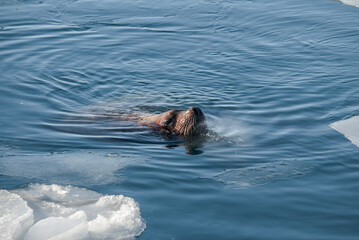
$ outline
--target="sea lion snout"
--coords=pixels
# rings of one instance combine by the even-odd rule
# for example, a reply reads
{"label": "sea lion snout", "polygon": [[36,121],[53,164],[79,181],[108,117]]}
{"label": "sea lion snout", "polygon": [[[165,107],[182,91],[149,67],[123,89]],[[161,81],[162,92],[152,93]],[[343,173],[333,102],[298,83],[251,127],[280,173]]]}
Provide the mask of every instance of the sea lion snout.
{"label": "sea lion snout", "polygon": [[198,107],[192,107],[188,109],[187,112],[187,113],[192,114],[194,115],[198,123],[199,123],[205,120],[205,116],[201,109]]}
{"label": "sea lion snout", "polygon": [[203,113],[199,107],[191,107],[190,110],[191,110],[198,116],[203,115]]}

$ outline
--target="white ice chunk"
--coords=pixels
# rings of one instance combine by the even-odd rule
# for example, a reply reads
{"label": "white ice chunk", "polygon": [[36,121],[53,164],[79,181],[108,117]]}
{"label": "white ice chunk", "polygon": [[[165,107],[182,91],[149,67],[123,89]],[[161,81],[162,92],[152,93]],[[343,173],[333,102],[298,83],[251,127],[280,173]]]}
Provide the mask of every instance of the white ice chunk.
{"label": "white ice chunk", "polygon": [[42,220],[36,223],[27,233],[24,238],[24,240],[59,240],[74,239],[78,240],[85,239],[88,234],[88,226],[86,214],[82,211],[79,211],[68,217],[50,217]]}
{"label": "white ice chunk", "polygon": [[330,124],[330,127],[341,133],[347,138],[354,144],[359,147],[359,116],[354,116],[352,118],[336,122]]}
{"label": "white ice chunk", "polygon": [[[108,195],[104,196],[100,194],[86,189],[69,186],[35,184],[31,184],[27,188],[14,190],[11,193],[4,190],[0,190],[0,214],[5,217],[0,218],[0,226],[1,234],[5,233],[7,235],[0,235],[0,239],[11,239],[18,240],[19,238],[13,238],[14,234],[21,237],[26,233],[24,240],[35,240],[49,239],[53,240],[82,239],[104,239],[109,240],[133,238],[140,235],[144,230],[146,225],[141,217],[139,205],[131,198],[120,195]],[[27,212],[31,213],[31,221],[26,224],[19,224],[17,228],[11,229],[9,227],[12,222],[18,216],[24,217]],[[29,209],[26,211],[25,205]]]}
{"label": "white ice chunk", "polygon": [[66,217],[74,213],[78,210],[78,206],[83,206],[89,204],[95,203],[101,196],[101,194],[91,191],[85,189],[68,186],[53,185],[35,184],[31,184],[28,188],[24,189],[15,190],[14,192],[20,195],[23,199],[27,201],[30,207],[34,209],[35,221],[49,217],[57,217],[64,216]]}
{"label": "white ice chunk", "polygon": [[6,190],[0,190],[0,240],[16,240],[21,239],[29,228],[34,222],[33,213],[33,209],[29,208],[26,202],[18,195],[10,192]]}
{"label": "white ice chunk", "polygon": [[357,7],[359,7],[359,0],[339,0],[345,4]]}
{"label": "white ice chunk", "polygon": [[119,195],[117,196],[104,196],[99,199],[94,205],[89,206],[90,212],[94,213],[98,212],[96,218],[89,222],[89,230],[95,238],[106,239],[113,235],[118,235],[126,238],[139,235],[144,229],[144,223],[140,215],[140,210],[138,205],[133,199]]}

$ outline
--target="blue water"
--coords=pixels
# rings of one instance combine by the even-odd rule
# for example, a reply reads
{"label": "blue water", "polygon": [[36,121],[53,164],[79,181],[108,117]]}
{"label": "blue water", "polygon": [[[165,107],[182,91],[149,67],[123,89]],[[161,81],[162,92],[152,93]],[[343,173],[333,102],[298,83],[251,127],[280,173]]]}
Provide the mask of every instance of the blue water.
{"label": "blue water", "polygon": [[[138,239],[292,239],[359,240],[359,148],[327,125],[359,114],[359,8],[331,0],[217,1],[142,1],[136,0],[76,1],[0,1],[0,189],[14,190],[35,183],[78,186],[104,194],[124,194],[139,203],[142,217],[146,222],[146,228]],[[199,106],[206,115],[212,134],[204,140],[193,142],[167,137],[131,122],[121,121],[118,116],[139,113],[157,113],[176,108],[185,109],[192,106]]]}

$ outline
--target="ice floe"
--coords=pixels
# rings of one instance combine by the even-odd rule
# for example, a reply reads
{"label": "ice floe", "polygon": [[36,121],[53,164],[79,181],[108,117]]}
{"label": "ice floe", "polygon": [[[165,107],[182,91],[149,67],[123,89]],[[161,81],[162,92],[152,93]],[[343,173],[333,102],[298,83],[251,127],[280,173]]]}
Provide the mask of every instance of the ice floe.
{"label": "ice floe", "polygon": [[345,4],[357,7],[359,7],[359,0],[339,0]]}
{"label": "ice floe", "polygon": [[85,152],[45,154],[42,155],[38,154],[12,154],[11,151],[9,155],[3,155],[0,159],[0,174],[8,176],[20,177],[34,180],[38,182],[55,183],[66,185],[91,185],[106,184],[117,181],[122,178],[116,173],[128,165],[137,161],[132,156],[124,156],[117,153],[97,153]]}
{"label": "ice floe", "polygon": [[9,191],[5,190],[0,190],[0,239],[5,240],[38,240],[95,239],[124,239],[133,238],[140,235],[144,230],[146,225],[141,216],[139,205],[131,198],[120,195],[103,195],[86,189],[69,186],[32,184],[26,188]]}
{"label": "ice floe", "polygon": [[329,125],[329,126],[342,134],[347,138],[354,144],[359,147],[359,116],[354,116],[352,118],[335,122]]}
{"label": "ice floe", "polygon": [[309,172],[313,170],[316,164],[311,162],[306,161],[294,160],[288,160],[286,161],[276,161],[258,164],[257,166],[226,170],[219,174],[214,176],[213,179],[217,181],[222,182],[229,187],[236,188],[247,188],[259,185],[263,185],[277,180],[282,180],[289,179],[307,174]]}
{"label": "ice floe", "polygon": [[19,195],[9,192],[5,190],[0,190],[0,239],[5,240],[18,239],[22,239],[25,233],[30,227],[34,223],[33,210],[29,208],[26,202]]}

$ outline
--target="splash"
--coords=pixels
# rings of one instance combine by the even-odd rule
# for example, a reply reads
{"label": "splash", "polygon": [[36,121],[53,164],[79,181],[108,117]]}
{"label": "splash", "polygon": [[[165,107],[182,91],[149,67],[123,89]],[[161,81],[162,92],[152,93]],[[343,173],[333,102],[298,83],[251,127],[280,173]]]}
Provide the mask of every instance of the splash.
{"label": "splash", "polygon": [[239,145],[247,139],[249,138],[249,130],[247,126],[243,123],[237,120],[233,119],[229,117],[224,117],[220,118],[210,115],[206,115],[208,116],[206,122],[209,129],[208,138],[215,141],[219,141],[223,140],[231,144],[235,144]]}
{"label": "splash", "polygon": [[7,240],[31,240],[88,239],[94,240],[101,239],[124,239],[133,238],[140,235],[144,230],[146,226],[144,220],[141,218],[140,209],[137,203],[131,198],[120,195],[110,195],[104,196],[100,194],[86,189],[69,186],[51,185],[31,184],[25,189],[20,189],[12,191],[0,190],[0,233],[0,239]]}

